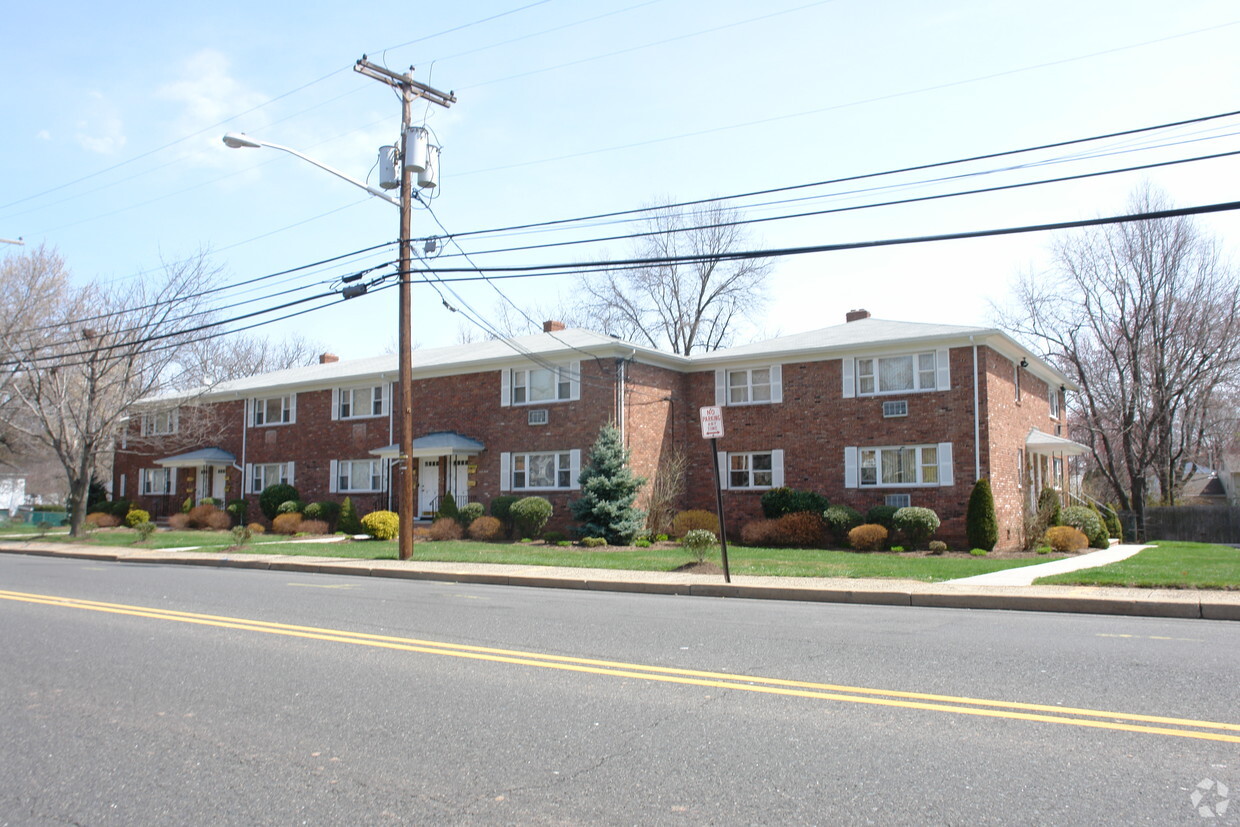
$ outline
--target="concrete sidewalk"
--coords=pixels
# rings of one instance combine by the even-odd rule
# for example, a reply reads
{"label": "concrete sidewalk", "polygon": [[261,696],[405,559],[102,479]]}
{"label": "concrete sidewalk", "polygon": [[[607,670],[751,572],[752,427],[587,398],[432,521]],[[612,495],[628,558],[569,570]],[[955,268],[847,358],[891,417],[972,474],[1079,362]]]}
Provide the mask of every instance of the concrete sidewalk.
{"label": "concrete sidewalk", "polygon": [[721,575],[530,566],[385,560],[368,560],[199,551],[147,550],[57,543],[0,541],[0,553],[72,558],[107,562],[190,565],[516,586],[676,595],[926,607],[1066,612],[1240,621],[1240,591],[1141,589],[1097,587],[1008,585],[958,581],[931,583],[909,580],[736,576],[727,584]]}
{"label": "concrete sidewalk", "polygon": [[1104,566],[1128,558],[1151,545],[1117,544],[1109,548],[1039,564],[1007,569],[946,582],[950,584],[1026,586],[1032,585],[1035,579],[1057,574]]}

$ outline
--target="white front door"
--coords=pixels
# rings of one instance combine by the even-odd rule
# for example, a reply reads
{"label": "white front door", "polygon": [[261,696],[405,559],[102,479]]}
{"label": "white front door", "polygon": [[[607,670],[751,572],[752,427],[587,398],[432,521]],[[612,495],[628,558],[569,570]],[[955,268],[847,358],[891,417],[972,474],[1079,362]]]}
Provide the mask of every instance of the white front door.
{"label": "white front door", "polygon": [[448,477],[448,485],[458,507],[469,503],[468,474],[469,459],[463,456],[453,456],[451,460],[450,473]]}
{"label": "white front door", "polygon": [[209,466],[204,466],[196,469],[195,504],[199,502],[203,499],[211,496],[212,470]]}
{"label": "white front door", "polygon": [[439,494],[439,460],[423,458],[419,462],[418,485],[418,512],[421,517],[426,518],[433,517],[437,505],[436,500]]}
{"label": "white front door", "polygon": [[211,495],[219,506],[223,507],[225,503],[227,474],[227,469],[223,467],[218,467],[214,469],[214,477]]}

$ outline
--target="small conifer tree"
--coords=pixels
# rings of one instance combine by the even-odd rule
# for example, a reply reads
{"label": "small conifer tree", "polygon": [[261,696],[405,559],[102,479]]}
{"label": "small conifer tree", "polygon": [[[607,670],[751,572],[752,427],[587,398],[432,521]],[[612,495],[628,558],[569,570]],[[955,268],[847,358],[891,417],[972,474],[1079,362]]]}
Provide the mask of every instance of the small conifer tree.
{"label": "small conifer tree", "polygon": [[982,478],[975,483],[971,493],[966,512],[966,526],[967,536],[970,547],[992,551],[998,541],[998,530],[992,491],[988,479]]}
{"label": "small conifer tree", "polygon": [[344,533],[352,535],[356,535],[364,533],[359,517],[350,497],[346,497],[341,505],[340,514],[337,523],[338,530]]}
{"label": "small conifer tree", "polygon": [[635,475],[629,466],[629,451],[624,448],[618,429],[610,423],[602,428],[579,477],[582,496],[569,505],[575,519],[581,523],[583,536],[592,537],[603,536],[610,545],[627,545],[644,526],[645,514],[633,505],[639,490],[646,480]]}

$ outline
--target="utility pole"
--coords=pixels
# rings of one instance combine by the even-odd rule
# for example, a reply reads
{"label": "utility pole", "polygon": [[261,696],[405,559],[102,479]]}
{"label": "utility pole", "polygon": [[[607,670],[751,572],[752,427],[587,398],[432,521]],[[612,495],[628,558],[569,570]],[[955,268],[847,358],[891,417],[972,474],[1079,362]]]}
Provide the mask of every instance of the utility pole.
{"label": "utility pole", "polygon": [[412,453],[413,447],[412,346],[412,301],[411,290],[412,246],[411,231],[414,178],[418,171],[410,166],[409,150],[414,99],[422,98],[446,108],[457,101],[453,92],[445,93],[415,81],[412,66],[403,76],[373,63],[364,56],[355,63],[355,71],[392,87],[400,92],[402,101],[400,201],[399,272],[399,372],[401,429],[400,458],[405,465],[397,508],[399,519],[398,549],[400,560],[411,559],[413,552],[413,525],[415,514]]}

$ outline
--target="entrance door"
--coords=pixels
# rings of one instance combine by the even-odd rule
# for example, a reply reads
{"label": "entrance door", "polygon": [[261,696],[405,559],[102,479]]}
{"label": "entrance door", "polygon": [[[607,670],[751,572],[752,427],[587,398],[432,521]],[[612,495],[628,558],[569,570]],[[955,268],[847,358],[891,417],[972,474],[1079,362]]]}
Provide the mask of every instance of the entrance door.
{"label": "entrance door", "polygon": [[468,458],[461,456],[452,456],[450,470],[447,479],[448,488],[452,493],[458,507],[467,504],[469,500],[468,477]]}
{"label": "entrance door", "polygon": [[439,495],[439,460],[423,458],[419,462],[418,485],[418,512],[421,517],[426,518],[433,517],[437,505],[436,501]]}
{"label": "entrance door", "polygon": [[227,473],[227,469],[223,467],[218,467],[214,469],[212,489],[211,496],[221,508],[225,503]]}
{"label": "entrance door", "polygon": [[212,469],[208,466],[204,466],[197,469],[196,475],[195,496],[195,503],[199,502],[204,498],[212,496]]}

